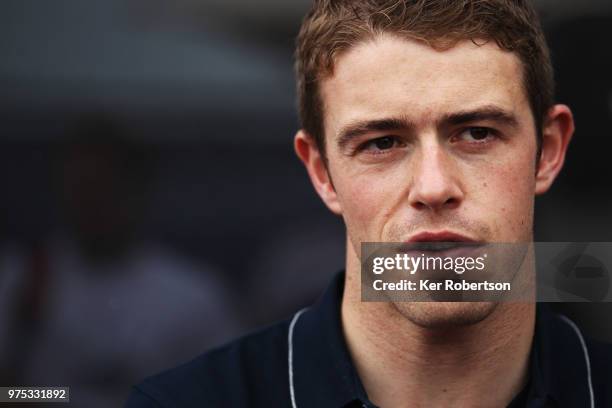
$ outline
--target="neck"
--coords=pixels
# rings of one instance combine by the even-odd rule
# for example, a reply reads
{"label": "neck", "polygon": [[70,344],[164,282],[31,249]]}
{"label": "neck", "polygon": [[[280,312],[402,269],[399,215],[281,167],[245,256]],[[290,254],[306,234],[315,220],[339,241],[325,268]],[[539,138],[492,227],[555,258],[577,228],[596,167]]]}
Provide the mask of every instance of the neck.
{"label": "neck", "polygon": [[379,406],[507,406],[523,387],[527,379],[529,354],[534,331],[535,307],[534,303],[498,303],[489,315],[479,323],[431,328],[419,326],[403,315],[392,302],[361,302],[359,262],[351,262],[349,256],[341,311],[344,331],[348,347],[360,378],[370,399]]}

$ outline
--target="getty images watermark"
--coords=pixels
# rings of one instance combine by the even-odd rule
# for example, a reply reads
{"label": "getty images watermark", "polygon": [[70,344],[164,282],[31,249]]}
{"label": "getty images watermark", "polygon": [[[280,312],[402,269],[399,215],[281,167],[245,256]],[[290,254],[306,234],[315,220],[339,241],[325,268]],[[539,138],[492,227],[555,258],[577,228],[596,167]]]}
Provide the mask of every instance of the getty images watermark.
{"label": "getty images watermark", "polygon": [[502,301],[583,302],[603,302],[612,301],[609,272],[612,266],[612,243],[606,242],[581,243],[561,242],[492,243],[431,242],[427,243],[361,243],[361,259],[362,301]]}

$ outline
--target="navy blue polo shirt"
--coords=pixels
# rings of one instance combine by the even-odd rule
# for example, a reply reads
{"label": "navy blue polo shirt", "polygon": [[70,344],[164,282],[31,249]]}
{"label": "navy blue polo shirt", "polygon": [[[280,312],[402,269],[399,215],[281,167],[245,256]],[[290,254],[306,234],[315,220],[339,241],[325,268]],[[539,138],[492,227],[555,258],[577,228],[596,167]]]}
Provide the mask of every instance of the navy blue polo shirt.
{"label": "navy blue polo shirt", "polygon": [[[317,303],[309,309],[299,312],[292,318],[213,350],[184,365],[147,379],[134,387],[125,408],[252,407],[315,407],[319,408],[358,407],[374,407],[368,398],[349,355],[341,327],[340,310],[345,275],[340,272]],[[537,308],[535,337],[530,355],[529,382],[510,404],[511,408],[526,407],[612,407],[612,347],[586,339],[575,324],[565,317],[553,314],[546,305],[539,304]]]}

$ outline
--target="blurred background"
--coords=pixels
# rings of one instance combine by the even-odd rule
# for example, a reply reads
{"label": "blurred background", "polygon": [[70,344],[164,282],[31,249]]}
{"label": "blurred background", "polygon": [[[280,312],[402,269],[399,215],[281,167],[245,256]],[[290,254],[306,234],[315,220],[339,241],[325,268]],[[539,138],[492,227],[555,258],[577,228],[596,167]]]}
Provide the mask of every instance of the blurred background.
{"label": "blurred background", "polygon": [[[344,263],[344,233],[342,223],[323,207],[292,150],[292,138],[297,127],[292,62],[294,36],[310,1],[248,0],[4,0],[0,6],[0,269],[0,385],[70,385],[74,407],[120,407],[132,384],[150,374],[172,366],[240,334],[289,316],[293,311],[312,302]],[[542,0],[538,3],[552,48],[558,81],[558,99],[574,108],[578,128],[563,173],[549,194],[537,200],[536,241],[612,241],[612,227],[609,148],[612,130],[612,3],[605,0]],[[579,321],[591,336],[612,341],[609,304],[554,305]]]}

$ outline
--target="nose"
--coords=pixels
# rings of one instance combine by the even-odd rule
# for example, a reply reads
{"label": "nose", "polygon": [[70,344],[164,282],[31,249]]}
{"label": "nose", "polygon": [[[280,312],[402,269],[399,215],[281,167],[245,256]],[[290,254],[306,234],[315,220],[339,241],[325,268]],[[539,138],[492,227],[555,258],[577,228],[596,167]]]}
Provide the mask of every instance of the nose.
{"label": "nose", "polygon": [[408,198],[411,206],[418,210],[424,210],[439,211],[457,208],[464,199],[464,194],[460,184],[460,176],[457,170],[453,165],[452,159],[440,144],[433,144],[428,146],[423,146],[421,153],[417,159],[412,171],[412,183]]}

